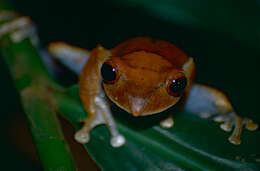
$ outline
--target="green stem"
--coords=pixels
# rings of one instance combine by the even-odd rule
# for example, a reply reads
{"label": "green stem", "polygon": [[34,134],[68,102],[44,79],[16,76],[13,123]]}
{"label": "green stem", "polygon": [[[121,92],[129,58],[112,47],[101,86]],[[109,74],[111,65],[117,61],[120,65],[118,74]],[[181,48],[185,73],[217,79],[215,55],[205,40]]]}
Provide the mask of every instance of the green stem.
{"label": "green stem", "polygon": [[54,92],[60,91],[60,87],[56,85],[48,73],[42,62],[38,51],[31,43],[29,39],[26,39],[20,42],[13,42],[8,35],[2,38],[0,42],[1,44],[0,49],[9,69],[15,85],[20,95],[22,104],[26,115],[29,127],[41,161],[44,168],[44,170],[76,170],[67,144],[62,133],[58,119],[56,115],[55,104],[55,99],[53,96]]}

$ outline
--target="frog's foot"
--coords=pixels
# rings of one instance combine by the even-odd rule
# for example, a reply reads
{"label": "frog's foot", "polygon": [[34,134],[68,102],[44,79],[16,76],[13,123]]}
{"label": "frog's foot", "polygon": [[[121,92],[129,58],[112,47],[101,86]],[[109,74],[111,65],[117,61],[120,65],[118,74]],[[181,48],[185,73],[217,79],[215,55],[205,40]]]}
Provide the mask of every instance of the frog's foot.
{"label": "frog's foot", "polygon": [[11,34],[10,35],[11,40],[15,42],[19,42],[28,37],[30,38],[31,42],[35,45],[39,44],[38,43],[38,38],[36,35],[36,28],[33,23],[29,17],[21,16],[20,17],[17,13],[9,11],[4,11],[0,12],[0,22],[3,24],[0,24],[0,38],[5,35],[7,34]]}
{"label": "frog's foot", "polygon": [[225,131],[230,132],[231,131],[233,126],[235,127],[232,134],[229,138],[229,140],[232,144],[239,145],[241,142],[240,138],[242,131],[243,126],[244,124],[247,130],[253,131],[257,129],[258,127],[258,125],[248,118],[244,118],[239,116],[234,112],[230,112],[230,113],[217,116],[213,118],[214,121],[219,122],[223,122],[220,126],[221,129]]}
{"label": "frog's foot", "polygon": [[112,116],[108,105],[105,99],[101,97],[95,97],[96,110],[96,114],[94,115],[89,115],[91,116],[87,118],[84,125],[81,130],[78,131],[75,135],[75,139],[79,142],[83,144],[89,142],[90,138],[89,132],[95,127],[98,125],[105,124],[108,126],[111,136],[110,143],[112,147],[119,147],[125,144],[125,139],[118,131],[114,120]]}
{"label": "frog's foot", "polygon": [[75,134],[74,138],[80,143],[84,144],[89,142],[90,138],[89,132],[95,127],[98,125],[105,124],[105,121],[103,117],[102,118],[102,114],[99,109],[98,111],[97,109],[96,114],[97,115],[89,115],[91,116],[87,118],[84,122],[84,124],[82,128]]}
{"label": "frog's foot", "polygon": [[169,128],[173,127],[174,123],[173,117],[172,116],[168,116],[168,117],[164,119],[161,121],[160,122],[161,127],[165,128]]}
{"label": "frog's foot", "polygon": [[258,125],[248,118],[244,118],[237,115],[233,108],[231,103],[226,95],[222,92],[214,88],[207,86],[199,84],[194,84],[191,88],[190,92],[186,100],[186,103],[184,107],[185,110],[197,114],[203,118],[210,118],[217,122],[223,122],[220,126],[224,131],[231,131],[233,126],[235,127],[232,134],[229,139],[230,142],[237,145],[241,143],[240,137],[242,130],[244,124],[247,129],[253,131],[257,129]]}

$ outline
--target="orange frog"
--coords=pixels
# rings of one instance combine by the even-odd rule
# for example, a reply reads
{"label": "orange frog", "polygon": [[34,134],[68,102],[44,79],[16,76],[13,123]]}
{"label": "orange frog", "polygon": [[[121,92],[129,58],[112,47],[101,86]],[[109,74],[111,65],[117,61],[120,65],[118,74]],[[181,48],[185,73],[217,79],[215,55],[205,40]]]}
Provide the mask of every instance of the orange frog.
{"label": "orange frog", "polygon": [[[235,128],[228,141],[234,144],[240,144],[240,136],[243,124],[250,130],[256,130],[258,125],[248,118],[243,118],[237,115],[226,95],[219,91],[208,86],[193,83],[195,72],[195,65],[192,57],[188,57],[184,52],[169,42],[145,37],[136,37],[122,43],[110,50],[98,46],[90,52],[83,49],[74,47],[61,42],[51,43],[49,47],[50,52],[77,73],[80,74],[79,81],[79,94],[88,116],[84,122],[84,126],[75,135],[75,139],[79,142],[84,144],[90,140],[89,133],[95,126],[102,124],[106,124],[110,130],[111,136],[111,145],[114,147],[119,147],[125,143],[125,139],[118,131],[110,110],[107,97],[118,106],[134,116],[139,117],[159,113],[175,105],[181,99],[184,103],[184,110],[195,113],[204,118],[211,118],[218,122],[223,122],[220,127],[226,131],[231,131],[233,124]],[[169,117],[161,121],[160,125],[165,128],[171,128],[174,124],[172,114]]]}
{"label": "orange frog", "polygon": [[[214,121],[223,122],[220,126],[224,131],[231,131],[233,125],[235,127],[233,132],[228,141],[234,144],[240,144],[240,136],[244,123],[248,130],[255,130],[259,127],[251,119],[242,117],[237,115],[225,94],[211,87],[193,83],[195,72],[195,65],[192,57],[188,57],[184,52],[169,42],[145,37],[137,37],[124,42],[110,50],[98,46],[91,51],[89,51],[60,42],[52,43],[49,46],[49,51],[71,69],[80,75],[79,84],[79,94],[85,109],[88,114],[87,118],[84,122],[84,126],[75,135],[75,139],[79,142],[84,144],[90,140],[89,133],[95,126],[102,124],[106,124],[110,130],[111,136],[111,145],[114,147],[120,147],[125,143],[125,139],[118,131],[114,120],[111,114],[108,98],[118,106],[128,112],[137,117],[159,113],[173,106],[180,100],[184,102],[183,109],[205,118],[213,118]],[[10,33],[12,41],[18,42],[29,36],[34,45],[38,46],[37,36],[33,24],[29,18],[20,16],[17,13],[8,11],[0,11],[0,22],[10,21],[0,25],[0,37]],[[160,122],[161,126],[165,128],[171,128],[174,122],[171,114]]]}

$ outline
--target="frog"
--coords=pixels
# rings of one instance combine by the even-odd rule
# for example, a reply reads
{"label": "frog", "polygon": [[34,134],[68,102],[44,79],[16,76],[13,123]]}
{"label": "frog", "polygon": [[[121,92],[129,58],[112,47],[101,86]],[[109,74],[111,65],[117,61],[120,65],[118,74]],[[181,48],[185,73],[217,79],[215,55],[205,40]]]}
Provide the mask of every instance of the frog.
{"label": "frog", "polygon": [[[112,147],[119,147],[125,144],[126,140],[118,131],[110,110],[109,101],[125,111],[135,117],[145,117],[151,115],[159,114],[177,105],[181,106],[180,109],[196,114],[202,118],[210,118],[215,121],[221,123],[220,128],[225,131],[230,132],[234,126],[233,132],[229,138],[229,142],[238,146],[241,142],[240,138],[243,125],[247,129],[252,131],[258,129],[258,124],[254,123],[252,119],[240,116],[235,111],[228,97],[221,91],[212,87],[194,82],[196,68],[193,57],[189,57],[186,53],[176,46],[168,41],[156,39],[148,37],[134,37],[123,42],[111,49],[107,49],[100,45],[90,51],[85,50],[62,42],[49,43],[49,51],[68,66],[79,75],[79,95],[85,110],[89,114],[83,126],[75,135],[75,139],[82,144],[88,143],[90,139],[89,132],[96,126],[102,124],[106,124],[110,130],[111,138],[110,142]],[[166,129],[172,128],[174,124],[173,113],[160,121],[160,126]]]}
{"label": "frog", "polygon": [[[247,130],[253,131],[258,129],[258,124],[249,118],[240,116],[234,109],[228,97],[222,91],[206,85],[199,84],[194,81],[196,68],[194,58],[189,56],[182,50],[172,43],[168,41],[148,37],[141,36],[130,38],[111,49],[107,49],[100,45],[90,51],[64,42],[53,42],[48,45],[48,51],[52,56],[60,61],[79,76],[79,96],[83,106],[87,114],[87,118],[83,122],[82,128],[76,132],[74,138],[80,143],[85,144],[90,141],[90,131],[99,125],[105,124],[108,128],[111,136],[110,141],[111,146],[115,148],[121,147],[127,142],[124,136],[119,132],[115,121],[111,111],[110,102],[111,102],[134,117],[145,117],[162,113],[175,106],[180,106],[180,109],[193,113],[203,118],[209,118],[216,122],[220,122],[220,128],[225,131],[230,132],[234,126],[232,134],[228,139],[231,144],[238,145],[241,143],[241,136],[243,124]],[[11,32],[11,37],[13,41],[20,41],[29,36],[34,44],[38,44],[33,23],[28,17],[17,17],[17,13],[7,12],[0,12],[0,20],[12,20],[0,26],[0,36]],[[171,129],[174,125],[174,113],[170,113],[160,121],[160,126],[166,129]]]}

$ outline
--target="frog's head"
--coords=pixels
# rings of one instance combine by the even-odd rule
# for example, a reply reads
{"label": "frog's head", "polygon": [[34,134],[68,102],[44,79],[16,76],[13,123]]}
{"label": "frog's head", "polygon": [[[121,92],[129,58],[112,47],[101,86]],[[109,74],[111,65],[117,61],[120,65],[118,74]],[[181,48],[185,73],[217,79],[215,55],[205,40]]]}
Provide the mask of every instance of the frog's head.
{"label": "frog's head", "polygon": [[120,57],[114,56],[105,62],[103,64],[101,68],[101,75],[103,79],[103,86],[107,96],[116,104],[123,109],[135,116],[142,116],[157,113],[167,109],[177,103],[180,99],[184,91],[187,84],[187,80],[184,73],[181,69],[177,69],[170,63],[162,57],[156,54],[144,51],[137,51]]}

